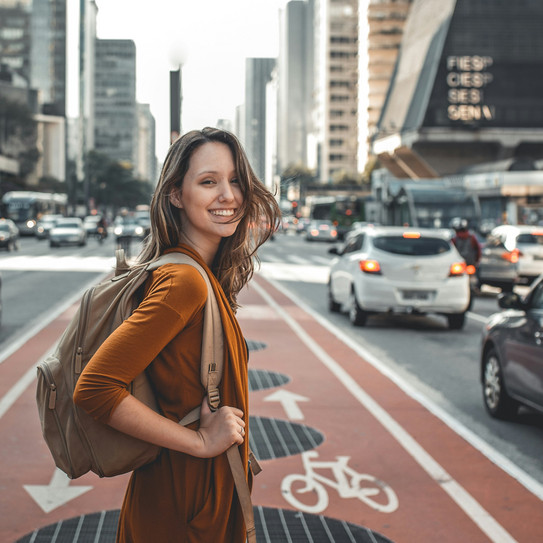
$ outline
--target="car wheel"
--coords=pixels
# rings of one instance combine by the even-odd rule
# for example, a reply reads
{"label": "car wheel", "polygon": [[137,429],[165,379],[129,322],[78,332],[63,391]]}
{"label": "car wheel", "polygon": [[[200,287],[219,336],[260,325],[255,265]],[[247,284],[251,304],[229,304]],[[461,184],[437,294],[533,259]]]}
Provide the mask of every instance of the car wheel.
{"label": "car wheel", "polygon": [[483,369],[483,396],[485,407],[488,412],[492,417],[502,419],[512,418],[517,412],[518,408],[518,404],[508,396],[504,385],[501,368],[498,356],[495,350],[491,348],[484,354]]}
{"label": "car wheel", "polygon": [[351,293],[349,300],[349,318],[351,322],[354,326],[365,326],[367,319],[367,313],[359,306],[354,290]]}
{"label": "car wheel", "polygon": [[329,312],[335,313],[339,313],[341,308],[340,304],[334,300],[331,288],[330,281],[328,284],[328,308]]}
{"label": "car wheel", "polygon": [[465,321],[465,313],[461,313],[457,314],[450,314],[446,315],[447,320],[449,329],[454,330],[458,330],[463,328]]}

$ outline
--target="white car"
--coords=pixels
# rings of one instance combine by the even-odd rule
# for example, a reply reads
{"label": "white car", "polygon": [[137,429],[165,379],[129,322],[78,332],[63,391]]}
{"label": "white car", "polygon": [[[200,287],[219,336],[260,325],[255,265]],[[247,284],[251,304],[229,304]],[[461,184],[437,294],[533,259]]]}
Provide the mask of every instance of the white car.
{"label": "white car", "polygon": [[480,283],[502,288],[507,291],[511,291],[514,285],[530,285],[543,271],[543,227],[524,225],[502,225],[494,228],[489,235],[482,249],[482,256],[478,268],[478,278]]}
{"label": "white car", "polygon": [[81,219],[76,217],[68,217],[64,218],[58,219],[53,227],[49,230],[49,241],[50,247],[57,247],[63,244],[75,244],[81,246],[87,245],[87,234]]}
{"label": "white car", "polygon": [[369,315],[378,313],[441,314],[447,318],[449,329],[459,329],[463,327],[470,300],[469,276],[466,271],[466,264],[450,240],[450,234],[445,230],[368,226],[353,232],[341,248],[333,247],[328,252],[338,255],[331,263],[328,287],[329,309],[334,312],[347,312],[353,325],[364,326]]}

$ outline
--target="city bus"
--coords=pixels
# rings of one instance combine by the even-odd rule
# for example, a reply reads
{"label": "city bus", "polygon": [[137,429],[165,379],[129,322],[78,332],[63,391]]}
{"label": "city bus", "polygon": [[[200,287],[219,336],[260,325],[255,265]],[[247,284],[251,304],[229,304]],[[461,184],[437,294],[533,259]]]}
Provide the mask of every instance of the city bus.
{"label": "city bus", "polygon": [[12,191],[4,194],[2,198],[2,215],[6,218],[11,219],[19,229],[20,235],[35,235],[37,221],[44,215],[51,214],[66,214],[68,199],[66,194],[56,193],[47,193],[28,191]]}

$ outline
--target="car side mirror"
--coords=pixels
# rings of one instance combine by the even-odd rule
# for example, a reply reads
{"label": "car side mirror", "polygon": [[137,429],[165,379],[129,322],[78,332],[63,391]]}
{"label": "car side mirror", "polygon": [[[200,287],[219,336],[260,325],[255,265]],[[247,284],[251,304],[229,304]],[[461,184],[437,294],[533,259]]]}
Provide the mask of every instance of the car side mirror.
{"label": "car side mirror", "polygon": [[499,307],[505,309],[524,309],[524,305],[522,301],[520,296],[516,293],[512,292],[503,293],[499,294],[497,299]]}
{"label": "car side mirror", "polygon": [[334,246],[335,247],[331,247],[328,251],[328,253],[332,254],[337,255],[339,254],[338,247]]}

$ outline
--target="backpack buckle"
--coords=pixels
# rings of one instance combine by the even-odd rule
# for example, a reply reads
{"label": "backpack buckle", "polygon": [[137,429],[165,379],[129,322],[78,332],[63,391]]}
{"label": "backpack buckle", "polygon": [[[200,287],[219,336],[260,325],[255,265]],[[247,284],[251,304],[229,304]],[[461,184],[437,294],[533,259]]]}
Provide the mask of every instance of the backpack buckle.
{"label": "backpack buckle", "polygon": [[208,404],[212,412],[216,411],[220,403],[220,394],[218,388],[212,388],[214,389],[209,389],[207,393],[208,400]]}

